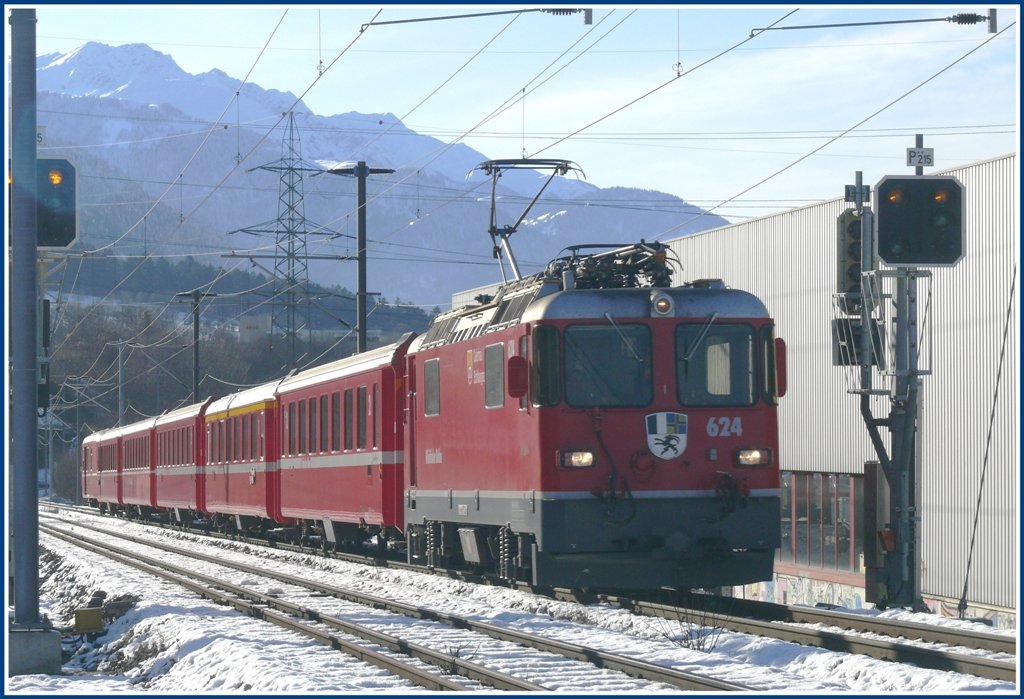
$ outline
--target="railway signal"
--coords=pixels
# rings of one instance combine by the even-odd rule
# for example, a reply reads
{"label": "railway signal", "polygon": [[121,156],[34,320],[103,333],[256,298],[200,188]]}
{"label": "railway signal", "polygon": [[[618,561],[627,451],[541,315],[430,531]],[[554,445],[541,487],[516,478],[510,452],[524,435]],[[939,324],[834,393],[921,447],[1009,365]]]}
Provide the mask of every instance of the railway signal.
{"label": "railway signal", "polygon": [[38,159],[36,167],[37,219],[37,248],[63,248],[72,244],[77,236],[77,180],[75,168],[67,159]]}
{"label": "railway signal", "polygon": [[963,186],[954,176],[929,176],[895,177],[885,176],[876,187],[876,251],[878,259],[892,267],[953,266],[964,257]]}
{"label": "railway signal", "polygon": [[863,219],[855,209],[846,209],[837,219],[837,289],[839,296],[839,307],[845,314],[852,315],[860,313],[862,297],[862,243]]}

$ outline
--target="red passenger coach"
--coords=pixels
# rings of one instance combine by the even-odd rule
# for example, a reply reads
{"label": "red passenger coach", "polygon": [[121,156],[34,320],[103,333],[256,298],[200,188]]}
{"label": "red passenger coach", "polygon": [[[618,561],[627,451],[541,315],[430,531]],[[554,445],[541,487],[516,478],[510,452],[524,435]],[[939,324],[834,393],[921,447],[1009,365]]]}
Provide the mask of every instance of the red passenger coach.
{"label": "red passenger coach", "polygon": [[105,511],[117,509],[120,501],[118,472],[120,455],[118,440],[114,430],[104,430],[91,434],[83,440],[82,451],[82,490],[84,501]]}
{"label": "red passenger coach", "polygon": [[279,451],[275,392],[278,381],[231,395],[211,403],[205,413],[205,433],[206,465],[204,471],[205,514],[214,515],[219,521],[232,516],[238,530],[262,529],[271,521],[284,523],[277,500]]}
{"label": "red passenger coach", "polygon": [[753,295],[710,280],[669,288],[664,245],[643,244],[607,253],[556,260],[544,273],[504,285],[493,300],[442,316],[409,350],[410,386],[414,393],[407,439],[407,536],[410,561],[444,567],[464,563],[494,570],[507,579],[525,579],[539,585],[637,588],[722,586],[770,579],[779,537],[779,473],[776,401],[783,391],[772,322],[763,304]]}
{"label": "red passenger coach", "polygon": [[173,512],[177,521],[183,523],[190,518],[190,513],[205,510],[203,486],[203,479],[205,463],[205,413],[212,400],[208,398],[204,403],[187,406],[166,413],[157,418],[154,425],[156,445],[156,477],[157,507]]}
{"label": "red passenger coach", "polygon": [[388,537],[399,536],[403,524],[401,502],[403,487],[402,452],[403,395],[399,396],[407,348],[412,339],[411,334],[392,344],[299,373],[282,381],[277,390],[281,421],[280,506],[283,517],[302,521],[308,530],[322,530],[327,544],[354,544],[374,533],[382,546]]}
{"label": "red passenger coach", "polygon": [[120,445],[121,461],[119,472],[120,482],[120,504],[126,507],[132,507],[137,515],[148,514],[156,505],[156,481],[154,443],[152,438],[155,419],[148,419],[114,431]]}

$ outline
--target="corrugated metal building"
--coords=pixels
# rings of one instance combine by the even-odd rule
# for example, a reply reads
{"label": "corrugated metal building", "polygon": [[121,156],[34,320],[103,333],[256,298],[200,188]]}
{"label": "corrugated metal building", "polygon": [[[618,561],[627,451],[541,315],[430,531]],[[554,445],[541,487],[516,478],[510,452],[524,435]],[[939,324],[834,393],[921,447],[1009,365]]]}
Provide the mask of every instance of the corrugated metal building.
{"label": "corrugated metal building", "polygon": [[[917,455],[920,515],[921,591],[930,608],[952,616],[966,584],[969,614],[988,617],[1001,626],[1012,623],[1018,600],[1019,336],[1016,279],[1019,244],[1017,160],[1012,155],[940,173],[955,175],[965,187],[965,258],[953,268],[931,268],[932,278],[919,282],[919,321],[923,337],[920,369],[932,371],[921,379],[921,414]],[[671,241],[684,269],[683,279],[716,278],[760,296],[777,320],[779,334],[788,344],[789,390],[780,410],[784,545],[777,561],[775,581],[745,589],[745,595],[795,603],[832,603],[860,607],[864,598],[863,537],[876,535],[862,528],[864,462],[876,460],[859,409],[859,373],[832,364],[831,321],[837,316],[836,219],[848,205],[840,198]],[[873,398],[873,415],[886,416],[888,401]],[[887,387],[880,375],[874,387]]]}
{"label": "corrugated metal building", "polygon": [[[1019,344],[1016,275],[1019,256],[1018,174],[1015,154],[939,173],[955,175],[965,187],[965,258],[955,267],[929,269],[932,278],[918,281],[919,324],[922,332],[920,369],[932,372],[921,379],[917,464],[922,596],[934,611],[953,617],[966,585],[969,616],[984,617],[1002,628],[1015,626],[1018,595]],[[733,594],[787,603],[871,606],[865,602],[864,542],[877,534],[864,528],[864,463],[877,460],[859,409],[859,371],[833,365],[832,320],[842,317],[837,307],[837,218],[849,205],[840,198],[669,241],[684,268],[675,283],[711,277],[760,296],[777,321],[777,332],[788,345],[788,392],[780,406],[780,461],[783,472],[783,546],[777,557],[774,580],[737,590]],[[453,294],[453,307],[471,304],[477,293],[494,291],[495,286]],[[888,399],[874,397],[871,410],[876,418],[888,415]],[[876,371],[874,388],[888,388],[890,378]],[[889,319],[895,314],[890,304],[880,316]],[[892,294],[891,279],[883,283],[882,292]]]}

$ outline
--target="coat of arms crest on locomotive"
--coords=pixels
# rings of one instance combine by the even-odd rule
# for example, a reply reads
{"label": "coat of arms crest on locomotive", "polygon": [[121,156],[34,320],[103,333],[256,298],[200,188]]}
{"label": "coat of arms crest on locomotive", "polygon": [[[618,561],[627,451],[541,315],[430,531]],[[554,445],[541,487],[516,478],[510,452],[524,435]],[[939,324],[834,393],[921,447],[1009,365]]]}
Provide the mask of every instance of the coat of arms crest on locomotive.
{"label": "coat of arms crest on locomotive", "polygon": [[687,442],[687,415],[673,412],[661,412],[645,416],[648,447],[654,456],[665,460],[669,460],[680,456],[685,450]]}

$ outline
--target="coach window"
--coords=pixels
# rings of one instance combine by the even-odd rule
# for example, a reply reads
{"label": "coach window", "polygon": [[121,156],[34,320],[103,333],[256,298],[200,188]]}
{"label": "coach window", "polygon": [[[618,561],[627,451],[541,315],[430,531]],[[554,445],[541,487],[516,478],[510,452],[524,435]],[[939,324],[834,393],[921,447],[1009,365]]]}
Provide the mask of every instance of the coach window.
{"label": "coach window", "polygon": [[352,389],[346,389],[344,393],[344,446],[345,450],[351,450],[353,446],[353,393]]}
{"label": "coach window", "polygon": [[305,454],[307,450],[307,434],[308,424],[306,412],[306,401],[301,399],[298,403],[298,424],[296,428],[299,434],[298,443],[298,454]]}
{"label": "coach window", "polygon": [[373,448],[379,447],[378,437],[380,430],[379,396],[379,384],[374,383],[373,388],[371,404],[371,444]]}
{"label": "coach window", "polygon": [[504,403],[504,343],[489,346],[485,348],[485,408],[501,407]]}
{"label": "coach window", "polygon": [[295,455],[296,440],[295,438],[296,432],[296,402],[290,402],[288,408],[288,419],[286,427],[288,434],[288,455]]}
{"label": "coach window", "polygon": [[340,451],[341,447],[341,406],[340,391],[334,391],[331,396],[332,425],[331,432],[331,451]]}
{"label": "coach window", "polygon": [[755,371],[754,328],[744,324],[713,324],[709,322],[680,325],[676,330],[677,399],[684,405],[750,405],[755,402],[758,390]]}
{"label": "coach window", "polygon": [[249,453],[251,460],[257,460],[257,451],[259,420],[259,412],[255,412],[250,415],[250,427],[249,432],[250,436]]}
{"label": "coach window", "polygon": [[365,449],[367,442],[367,386],[359,386],[357,396],[357,449]]}
{"label": "coach window", "polygon": [[264,419],[265,411],[260,411],[254,415],[254,423],[255,453],[254,458],[258,460],[263,458],[264,453],[264,441],[265,437],[264,424]]}
{"label": "coach window", "polygon": [[217,424],[218,452],[218,462],[222,463],[226,462],[225,455],[225,420],[218,420]]}
{"label": "coach window", "polygon": [[318,415],[318,404],[316,398],[309,398],[308,403],[308,453],[313,454],[317,453],[317,437]]}
{"label": "coach window", "polygon": [[423,389],[424,397],[424,416],[437,416],[440,412],[440,363],[439,359],[432,359],[424,362],[424,385]]}
{"label": "coach window", "polygon": [[328,396],[325,394],[320,397],[320,407],[319,409],[320,425],[319,429],[320,433],[320,453],[327,453],[329,450],[328,440],[329,434],[329,423]]}

